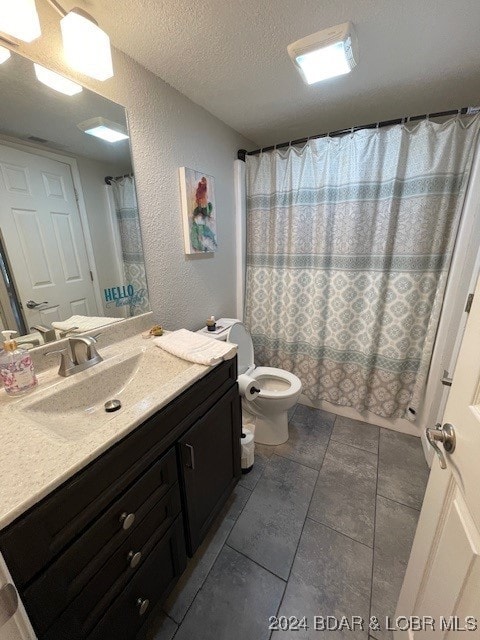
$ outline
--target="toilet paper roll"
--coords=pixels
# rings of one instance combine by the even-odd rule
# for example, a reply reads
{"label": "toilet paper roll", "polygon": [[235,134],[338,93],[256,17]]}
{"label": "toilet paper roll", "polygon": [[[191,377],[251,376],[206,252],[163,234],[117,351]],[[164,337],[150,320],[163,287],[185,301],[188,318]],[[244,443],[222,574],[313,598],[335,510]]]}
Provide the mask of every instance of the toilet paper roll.
{"label": "toilet paper roll", "polygon": [[243,470],[249,469],[253,466],[254,460],[254,452],[255,446],[253,433],[244,429],[243,432],[246,436],[241,438],[241,466]]}
{"label": "toilet paper roll", "polygon": [[249,401],[254,400],[258,396],[260,392],[257,381],[249,376],[245,374],[238,375],[238,380],[240,395],[244,397]]}

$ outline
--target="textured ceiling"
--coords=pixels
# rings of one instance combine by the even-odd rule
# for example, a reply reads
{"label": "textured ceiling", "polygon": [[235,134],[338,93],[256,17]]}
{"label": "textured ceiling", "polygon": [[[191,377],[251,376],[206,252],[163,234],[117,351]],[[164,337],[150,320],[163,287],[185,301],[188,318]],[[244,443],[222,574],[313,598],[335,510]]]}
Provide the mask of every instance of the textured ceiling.
{"label": "textured ceiling", "polygon": [[45,147],[96,160],[117,166],[127,167],[131,166],[129,141],[122,141],[112,144],[86,134],[77,128],[77,124],[96,116],[102,116],[112,121],[126,126],[125,111],[123,107],[87,89],[74,96],[65,96],[45,86],[36,79],[32,62],[14,53],[9,60],[0,66],[0,84],[2,95],[8,98],[0,101],[0,133],[8,136],[28,140],[32,135],[46,140]]}
{"label": "textured ceiling", "polygon": [[[465,106],[480,103],[480,0],[314,0],[135,0],[115,0],[80,0],[80,5],[92,14],[110,35],[113,44],[248,138],[261,146],[317,133],[380,120]],[[287,56],[287,45],[298,38],[348,20],[354,23],[358,35],[360,54],[359,65],[351,74],[311,86],[305,86]],[[68,9],[79,4],[79,0],[63,2]]]}

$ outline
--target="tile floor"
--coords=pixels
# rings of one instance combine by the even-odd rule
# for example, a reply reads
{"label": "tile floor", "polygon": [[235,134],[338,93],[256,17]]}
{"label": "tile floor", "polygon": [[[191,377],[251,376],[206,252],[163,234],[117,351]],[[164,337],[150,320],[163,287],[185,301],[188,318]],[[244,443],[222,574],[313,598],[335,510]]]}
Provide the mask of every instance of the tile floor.
{"label": "tile floor", "polygon": [[[244,640],[321,638],[328,634],[312,628],[314,616],[360,616],[366,620],[373,614],[380,620],[393,615],[410,550],[429,472],[419,439],[297,404],[290,421],[290,440],[277,447],[257,445],[254,469],[242,478],[225,507],[163,608],[164,613],[151,623],[147,636],[152,640]],[[296,631],[269,631],[269,616],[305,616],[310,629]],[[368,631],[335,632],[334,638],[367,639]],[[390,631],[371,632],[374,640],[391,640]]]}

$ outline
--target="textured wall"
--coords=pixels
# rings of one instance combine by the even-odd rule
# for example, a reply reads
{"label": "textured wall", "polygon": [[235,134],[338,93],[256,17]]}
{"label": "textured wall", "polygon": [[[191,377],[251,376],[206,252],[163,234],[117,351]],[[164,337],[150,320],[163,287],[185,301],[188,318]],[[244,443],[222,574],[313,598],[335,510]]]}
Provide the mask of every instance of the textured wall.
{"label": "textured wall", "polygon": [[[208,315],[233,316],[235,309],[235,233],[233,164],[238,147],[253,148],[251,143],[121,52],[114,51],[115,77],[102,83],[75,75],[63,65],[59,17],[46,3],[37,3],[42,23],[42,37],[33,43],[22,45],[18,50],[31,59],[60,72],[126,107],[131,135],[134,170],[136,177],[151,305],[155,318],[169,328],[199,328]],[[180,209],[178,166],[186,166],[203,171],[215,177],[219,248],[214,257],[196,256],[187,258],[184,253]]]}

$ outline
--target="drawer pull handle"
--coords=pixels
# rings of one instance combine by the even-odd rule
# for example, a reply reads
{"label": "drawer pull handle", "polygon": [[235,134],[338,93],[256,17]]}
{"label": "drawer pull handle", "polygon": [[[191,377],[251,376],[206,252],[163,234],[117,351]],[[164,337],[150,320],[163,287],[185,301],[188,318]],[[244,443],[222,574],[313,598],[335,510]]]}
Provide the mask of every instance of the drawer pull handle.
{"label": "drawer pull handle", "polygon": [[133,524],[135,519],[135,515],[136,514],[123,512],[121,515],[119,520],[122,525],[123,530],[128,530]]}
{"label": "drawer pull handle", "polygon": [[129,565],[131,568],[135,568],[139,563],[143,554],[140,552],[135,552],[133,551],[134,550],[130,551],[127,558],[128,560]]}
{"label": "drawer pull handle", "polygon": [[147,599],[138,598],[137,601],[137,605],[139,609],[139,614],[140,616],[144,615],[147,610],[149,606],[149,600]]}
{"label": "drawer pull handle", "polygon": [[189,444],[185,444],[185,447],[189,450],[190,458],[190,463],[186,465],[193,470],[195,469],[195,455],[194,448],[193,446]]}

